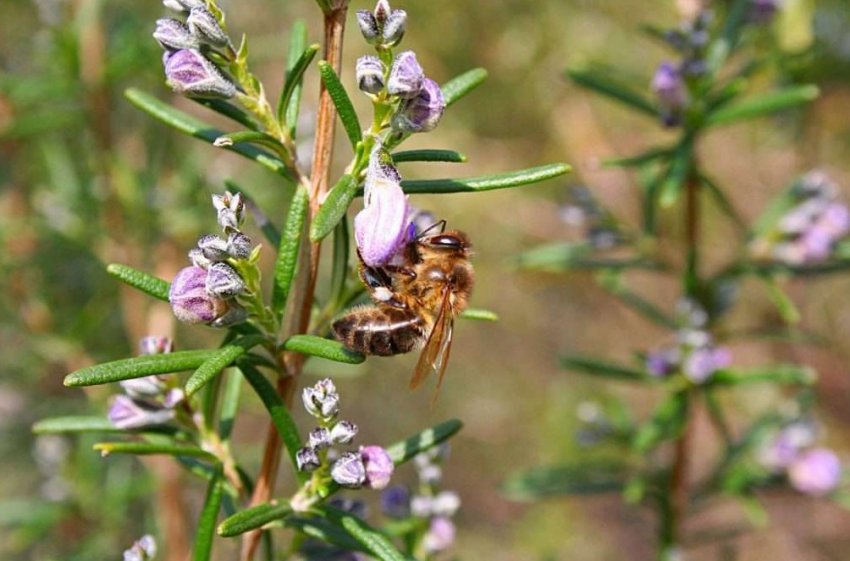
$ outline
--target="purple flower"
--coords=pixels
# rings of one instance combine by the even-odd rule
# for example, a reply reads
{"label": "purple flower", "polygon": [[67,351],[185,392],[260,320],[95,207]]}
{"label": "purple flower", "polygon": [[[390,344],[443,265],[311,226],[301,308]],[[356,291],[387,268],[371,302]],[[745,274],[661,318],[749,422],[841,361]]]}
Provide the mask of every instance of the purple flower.
{"label": "purple flower", "polygon": [[339,395],[331,379],[327,378],[317,382],[314,386],[304,388],[302,394],[302,401],[306,410],[315,417],[325,419],[330,419],[338,414]]}
{"label": "purple flower", "polygon": [[351,452],[346,452],[335,462],[331,468],[331,476],[334,481],[342,486],[352,488],[358,488],[362,486],[366,480],[367,475],[365,466],[363,460],[359,454]]}
{"label": "purple flower", "polygon": [[215,262],[208,268],[205,287],[207,293],[215,297],[224,299],[231,298],[243,293],[246,288],[245,282],[235,269],[225,262]]}
{"label": "purple flower", "polygon": [[166,54],[164,61],[165,72],[168,84],[176,92],[193,97],[209,97],[232,98],[236,93],[236,86],[223,76],[216,66],[202,55],[200,51],[193,49],[182,49]]}
{"label": "purple flower", "polygon": [[438,125],[446,106],[444,95],[438,84],[429,78],[425,78],[419,91],[415,97],[402,101],[398,111],[392,118],[392,128],[397,131],[409,133],[427,132],[433,130]]}
{"label": "purple flower", "polygon": [[840,483],[842,468],[839,460],[835,453],[825,448],[815,448],[804,453],[794,460],[788,469],[788,475],[791,485],[800,492],[811,495],[820,496],[828,494],[837,488]]}
{"label": "purple flower", "polygon": [[364,464],[366,473],[365,484],[372,489],[385,489],[389,483],[394,470],[394,464],[385,449],[379,446],[372,446],[360,447],[360,456]]}
{"label": "purple flower", "polygon": [[129,429],[168,423],[174,416],[174,411],[142,400],[134,399],[125,395],[118,395],[114,399],[108,413],[108,418],[113,425],[120,429]]}
{"label": "purple flower", "polygon": [[153,336],[145,336],[140,339],[139,344],[139,355],[145,355],[164,354],[173,352],[173,343],[171,339],[167,337]]}
{"label": "purple flower", "polygon": [[316,450],[320,450],[329,447],[331,443],[330,431],[326,428],[322,427],[317,427],[308,433],[308,447]]}
{"label": "purple flower", "polygon": [[207,271],[199,267],[191,266],[180,270],[172,282],[169,294],[169,299],[173,312],[179,321],[193,324],[204,323],[208,324],[213,322],[220,314],[224,306],[222,300],[211,296],[206,292]]}
{"label": "purple flower", "polygon": [[299,471],[312,471],[320,466],[321,464],[319,457],[314,448],[307,446],[309,447],[303,447],[296,452],[296,463]]}
{"label": "purple flower", "polygon": [[330,432],[330,440],[335,444],[346,444],[351,443],[358,431],[358,426],[346,420],[341,420],[334,425]]}
{"label": "purple flower", "polygon": [[386,516],[393,518],[405,518],[410,515],[410,494],[407,488],[403,486],[396,485],[388,488],[383,491],[380,498],[381,510]]}
{"label": "purple flower", "polygon": [[417,96],[422,88],[426,78],[423,70],[419,63],[415,54],[413,51],[404,51],[396,56],[393,62],[388,79],[387,86],[387,90],[390,95],[397,96],[407,99]]}
{"label": "purple flower", "polygon": [[694,349],[687,358],[683,366],[683,374],[693,382],[699,384],[704,382],[717,370],[725,367],[731,364],[731,354],[727,348],[723,347],[704,347]]}
{"label": "purple flower", "polygon": [[123,552],[123,561],[148,561],[154,558],[157,551],[157,547],[154,538],[150,535],[145,535],[138,540],[128,549]]}
{"label": "purple flower", "polygon": [[200,40],[213,46],[224,47],[230,45],[230,40],[214,16],[205,5],[192,8],[187,19],[188,28],[195,37]]}
{"label": "purple flower", "polygon": [[678,116],[687,103],[687,94],[684,82],[679,71],[673,64],[665,62],[658,67],[651,81],[651,88],[657,99],[663,115],[666,126],[673,126],[678,124]]}
{"label": "purple flower", "polygon": [[423,547],[430,553],[435,553],[443,551],[452,546],[455,540],[456,532],[455,526],[448,518],[442,517],[436,517],[431,520],[429,528],[423,539]]}
{"label": "purple flower", "polygon": [[831,202],[823,211],[818,219],[818,226],[825,230],[836,240],[846,235],[850,230],[850,211],[845,205],[835,202]]}
{"label": "purple flower", "polygon": [[645,364],[647,370],[652,376],[660,378],[668,376],[677,370],[680,357],[680,353],[677,348],[660,350],[649,353],[646,357]]}
{"label": "purple flower", "polygon": [[356,215],[354,223],[355,237],[361,258],[369,266],[380,266],[385,264],[393,257],[406,241],[409,231],[410,217],[408,201],[401,187],[398,173],[392,166],[380,163],[380,146],[372,152],[364,186],[364,209]]}
{"label": "purple flower", "polygon": [[815,431],[812,423],[802,422],[796,422],[783,428],[759,454],[759,462],[764,466],[773,471],[784,470],[798,457],[803,449],[811,445],[815,439]]}
{"label": "purple flower", "polygon": [[189,29],[184,23],[179,20],[171,18],[165,18],[156,20],[156,27],[153,35],[154,39],[158,41],[162,47],[169,50],[192,49],[197,49],[200,45],[198,39],[191,34]]}

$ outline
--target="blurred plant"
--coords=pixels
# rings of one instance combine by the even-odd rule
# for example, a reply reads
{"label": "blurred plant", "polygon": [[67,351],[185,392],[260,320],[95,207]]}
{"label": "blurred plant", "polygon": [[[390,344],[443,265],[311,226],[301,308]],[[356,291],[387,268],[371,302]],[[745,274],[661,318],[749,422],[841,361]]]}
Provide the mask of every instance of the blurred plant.
{"label": "blurred plant", "polygon": [[[803,431],[804,421],[812,418],[814,372],[804,365],[784,364],[754,368],[736,366],[730,344],[737,341],[720,325],[735,303],[740,283],[750,277],[763,282],[784,320],[792,326],[800,316],[781,286],[784,279],[849,270],[850,211],[838,198],[837,189],[820,171],[806,174],[779,197],[752,227],[744,222],[723,189],[714,182],[699,156],[698,145],[703,136],[723,125],[775,114],[810,101],[819,94],[814,85],[793,85],[744,97],[770,57],[754,46],[781,4],[767,1],[737,0],[705,4],[683,25],[669,31],[646,26],[649,35],[673,49],[675,59],[661,63],[649,83],[652,98],[592,67],[572,68],[568,73],[572,80],[676,131],[676,140],[631,157],[607,162],[609,166],[636,169],[641,180],[642,226],[639,230],[617,220],[586,188],[574,188],[562,216],[568,223],[585,225],[586,242],[556,243],[529,251],[518,258],[519,265],[530,269],[596,271],[599,284],[644,318],[671,332],[671,342],[637,354],[634,367],[585,356],[565,356],[561,362],[566,369],[607,379],[629,381],[653,387],[661,396],[648,418],[637,422],[625,406],[609,407],[582,405],[581,443],[599,450],[597,459],[521,472],[507,481],[506,490],[513,497],[526,500],[555,495],[620,491],[627,502],[651,505],[658,518],[658,559],[678,559],[689,538],[683,530],[685,518],[720,496],[739,500],[756,523],[765,518],[756,493],[765,488],[788,485],[803,493],[845,501],[850,489],[842,487],[842,468],[835,453],[816,445],[814,430]],[[710,197],[736,228],[738,247],[733,261],[711,275],[703,264],[703,201]],[[794,392],[789,404],[751,419],[747,426],[729,422],[722,392],[754,384],[768,384]],[[680,278],[683,293],[673,313],[630,288],[627,273],[635,269]],[[695,451],[694,418],[704,406],[722,445],[706,477],[696,482],[690,464]],[[672,209],[680,212],[683,240],[659,226],[659,217]],[[673,259],[665,249],[682,247],[682,259]],[[791,328],[777,332],[780,336],[792,334]]]}
{"label": "blurred plant", "polygon": [[[319,424],[303,442],[293,419],[292,403],[305,361],[311,356],[354,365],[366,357],[327,337],[331,320],[365,297],[408,312],[396,294],[404,288],[397,276],[433,275],[438,271],[401,267],[398,260],[422,261],[416,223],[423,215],[412,212],[407,194],[483,191],[533,183],[567,173],[569,166],[557,164],[478,178],[402,181],[396,164],[414,161],[465,162],[465,156],[451,150],[395,150],[412,134],[434,130],[446,109],[485,80],[486,71],[474,69],[441,86],[426,76],[413,51],[393,52],[406,30],[407,14],[379,0],[373,11],[359,11],[356,18],[363,36],[377,55],[361,57],[356,68],[357,87],[372,99],[372,124],[364,130],[339,75],[348,0],[317,0],[324,24],[323,60],[317,64],[321,80],[313,157],[308,166],[300,162],[296,148],[302,81],[321,45],[308,45],[305,24],[293,24],[282,92],[275,106],[270,103],[265,88],[249,67],[247,38],[234,43],[215,0],[163,0],[178,16],[158,20],[153,35],[162,48],[165,79],[170,88],[240,125],[235,132],[224,132],[139,90],[130,88],[125,95],[133,104],[182,133],[248,158],[275,173],[292,195],[281,229],[268,218],[281,212],[265,212],[236,185],[211,200],[222,235],[203,235],[189,254],[190,264],[178,272],[171,283],[126,265],[111,264],[107,271],[119,280],[169,305],[178,321],[222,329],[224,339],[217,349],[174,350],[170,340],[159,337],[143,339],[141,356],[94,365],[68,374],[64,384],[75,387],[120,382],[125,394],[114,397],[108,417],[63,417],[41,420],[34,429],[40,433],[92,432],[124,434],[127,438],[94,444],[103,454],[172,455],[181,467],[207,482],[207,492],[195,530],[194,560],[210,559],[216,534],[224,537],[243,536],[240,559],[252,559],[262,540],[268,559],[279,555],[268,529],[282,525],[297,529],[290,548],[294,553],[307,536],[387,561],[429,556],[449,546],[455,534],[446,505],[419,517],[429,523],[416,540],[418,550],[402,553],[390,535],[367,524],[355,510],[334,507],[330,500],[341,487],[382,489],[388,485],[394,467],[448,439],[460,429],[460,421],[447,421],[390,447],[367,445],[354,452],[340,452],[334,447],[352,442],[357,426],[338,417],[339,394],[329,378],[303,390],[303,405]],[[251,477],[235,454],[232,436],[244,377],[269,413],[269,431],[259,473]],[[265,297],[259,257],[262,250],[241,229],[250,215],[277,252],[270,298]],[[439,341],[451,341],[451,320],[462,307],[444,307],[455,298],[451,270],[443,281],[441,303],[429,322],[415,317],[416,325],[440,326]],[[341,178],[331,187],[331,164],[337,116],[354,153]],[[360,278],[351,274],[347,210],[362,188],[365,203],[354,223]],[[334,233],[328,293],[317,298],[322,239]],[[279,459],[284,452],[291,465],[295,485],[284,499],[275,490]],[[431,235],[432,251],[466,251],[465,239],[451,232]],[[450,346],[441,343],[435,356],[423,354],[424,360],[442,373]],[[152,549],[138,542],[128,554],[151,557]],[[185,379],[174,373],[194,371]],[[222,509],[228,517],[218,524]]]}

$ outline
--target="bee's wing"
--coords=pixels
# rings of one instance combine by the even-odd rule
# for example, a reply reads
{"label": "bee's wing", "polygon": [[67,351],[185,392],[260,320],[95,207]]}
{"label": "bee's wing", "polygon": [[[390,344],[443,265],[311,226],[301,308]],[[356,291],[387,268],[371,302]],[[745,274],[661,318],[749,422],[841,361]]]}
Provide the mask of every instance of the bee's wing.
{"label": "bee's wing", "polygon": [[424,379],[433,372],[438,372],[437,392],[441,385],[451,348],[454,316],[450,299],[451,291],[447,285],[443,290],[442,298],[435,322],[427,341],[421,353],[410,383],[410,388],[414,389],[420,385]]}

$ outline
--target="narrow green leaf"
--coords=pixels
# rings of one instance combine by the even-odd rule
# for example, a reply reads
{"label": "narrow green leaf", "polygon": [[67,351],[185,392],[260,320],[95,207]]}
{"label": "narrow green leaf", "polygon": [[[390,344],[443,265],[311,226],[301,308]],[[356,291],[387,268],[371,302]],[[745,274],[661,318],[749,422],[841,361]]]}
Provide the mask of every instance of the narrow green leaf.
{"label": "narrow green leaf", "polygon": [[362,363],[365,359],[364,355],[348,349],[340,342],[311,335],[295,335],[288,338],[283,344],[284,350],[322,358],[329,360],[351,364],[357,364]]}
{"label": "narrow green leaf", "polygon": [[287,517],[293,513],[292,509],[288,504],[264,503],[238,512],[222,521],[217,530],[218,535],[225,537],[232,537],[240,535],[246,532],[258,529],[271,522]]}
{"label": "narrow green leaf", "polygon": [[817,379],[817,373],[812,368],[791,364],[780,364],[772,366],[750,369],[724,369],[716,371],[712,376],[708,383],[713,386],[737,386],[764,383],[808,386],[814,384]]}
{"label": "narrow green leaf", "polygon": [[33,425],[32,430],[34,434],[86,433],[92,432],[101,433],[142,433],[173,434],[178,431],[175,427],[164,425],[155,425],[130,429],[121,429],[112,424],[106,416],[64,416],[44,419],[39,421]]}
{"label": "narrow green leaf", "polygon": [[356,178],[348,174],[344,174],[328,193],[310,226],[310,241],[318,242],[328,235],[344,217],[347,210],[357,191],[358,185]]}
{"label": "narrow green leaf", "polygon": [[585,463],[534,468],[511,476],[503,485],[503,490],[509,498],[519,501],[528,501],[557,496],[591,495],[622,491],[625,485],[627,474],[627,466],[619,462],[594,461]]}
{"label": "narrow green leaf", "polygon": [[155,355],[147,355],[104,363],[80,369],[66,376],[63,384],[70,387],[97,385],[156,374],[162,374],[195,369],[215,354],[216,350],[191,350]]}
{"label": "narrow green leaf", "polygon": [[200,365],[187,381],[184,387],[187,397],[193,395],[226,367],[232,364],[236,359],[245,354],[253,347],[263,342],[264,338],[260,336],[244,336],[214,351],[210,357]]}
{"label": "narrow green leaf", "polygon": [[817,98],[820,92],[817,86],[811,85],[802,85],[768,93],[756,98],[750,99],[731,105],[725,106],[708,115],[705,123],[709,126],[713,126],[762,117],[776,112],[807,103]]}
{"label": "narrow green leaf", "polygon": [[277,139],[263,132],[253,131],[238,131],[231,133],[223,134],[214,140],[213,145],[217,147],[229,147],[239,143],[250,144],[256,144],[268,147],[276,151],[283,147]]}
{"label": "narrow green leaf", "polygon": [[439,162],[462,163],[467,162],[467,157],[463,154],[451,150],[429,149],[424,149],[420,150],[416,150],[400,151],[392,153],[392,158],[395,164],[406,162]]}
{"label": "narrow green leaf", "polygon": [[678,437],[682,432],[687,422],[690,401],[687,392],[677,392],[667,396],[655,410],[651,418],[639,427],[633,438],[632,447],[639,453],[645,453],[664,441]]}
{"label": "narrow green leaf", "polygon": [[[303,50],[302,54],[292,63],[288,65],[284,87],[279,101],[278,110],[278,116],[281,121],[287,118],[287,110],[292,102],[294,94],[298,91],[300,104],[300,91],[304,74],[307,69],[313,60],[320,47],[318,44],[313,44]],[[290,127],[297,123],[287,121],[283,121]]]}
{"label": "narrow green leaf", "polygon": [[103,456],[116,453],[124,454],[143,455],[164,455],[194,457],[200,458],[212,461],[216,460],[215,456],[208,452],[196,447],[165,444],[158,444],[143,442],[104,442],[93,445],[94,449],[100,451]]}
{"label": "narrow green leaf", "polygon": [[321,78],[336,109],[348,137],[351,143],[352,148],[356,150],[357,144],[361,141],[362,135],[362,130],[356,112],[350,99],[345,89],[333,68],[325,61],[319,61],[319,67]]}
{"label": "narrow green leaf", "polygon": [[[301,20],[296,20],[292,26],[289,48],[287,54],[287,71],[289,72],[296,64],[300,59],[307,46],[308,33],[306,24]],[[303,80],[300,80],[294,84],[289,101],[286,106],[284,117],[281,122],[288,124],[290,138],[296,138],[297,129],[297,124],[300,111],[300,105],[303,88]],[[286,89],[288,78],[284,85],[284,89]]]}
{"label": "narrow green leaf", "polygon": [[230,438],[238,411],[242,384],[242,377],[232,369],[225,374],[224,387],[222,393],[220,413],[219,430],[218,430],[221,440],[226,441]]}
{"label": "narrow green leaf", "polygon": [[597,92],[613,100],[617,101],[653,118],[658,118],[659,114],[658,110],[654,104],[630,87],[596,70],[587,68],[572,68],[567,71],[568,76],[578,85]]}
{"label": "narrow green leaf", "polygon": [[537,183],[569,173],[572,169],[569,165],[562,163],[557,163],[500,174],[470,178],[419,180],[408,180],[402,181],[402,187],[406,193],[439,193],[476,192],[515,187],[523,185]]}
{"label": "narrow green leaf", "polygon": [[269,413],[272,421],[276,428],[286,449],[295,473],[301,475],[297,468],[296,455],[302,444],[298,429],[285,404],[272,385],[256,368],[243,359],[238,364],[238,368],[254,390]]}
{"label": "narrow green leaf", "polygon": [[709,193],[715,200],[719,209],[743,232],[747,232],[747,225],[731,201],[717,184],[707,176],[701,174],[700,179],[703,186],[707,189]]}
{"label": "narrow green leaf", "polygon": [[193,556],[193,561],[208,561],[211,557],[217,520],[221,505],[223,493],[222,468],[218,466],[213,477],[209,483],[206,498],[199,519],[195,537]]}
{"label": "narrow green leaf", "polygon": [[639,167],[669,155],[673,152],[673,148],[659,148],[649,150],[635,156],[613,159],[607,159],[602,161],[602,166],[607,168],[614,167]]}
{"label": "narrow green leaf", "polygon": [[514,259],[514,264],[517,268],[550,272],[558,272],[576,270],[605,270],[636,269],[657,270],[663,268],[660,264],[643,257],[621,258],[594,258],[592,246],[586,243],[560,242],[555,242],[532,249],[521,254]]}
{"label": "narrow green leaf", "polygon": [[334,230],[332,264],[329,294],[329,301],[338,305],[342,304],[345,299],[345,291],[349,270],[349,249],[350,243],[348,221],[344,215]]}
{"label": "narrow green leaf", "polygon": [[450,80],[441,86],[441,87],[447,107],[458,101],[484,82],[488,76],[488,72],[482,68],[474,68]]}
{"label": "narrow green leaf", "polygon": [[260,130],[260,126],[249,114],[238,107],[224,100],[218,99],[207,99],[193,98],[192,100],[218,113],[231,119],[252,130]]}
{"label": "narrow green leaf", "polygon": [[451,419],[427,429],[411,437],[387,447],[386,450],[395,465],[401,464],[411,459],[418,454],[431,448],[450,438],[460,431],[463,425],[462,422],[456,419]]}
{"label": "narrow green leaf", "polygon": [[689,137],[685,137],[676,149],[667,174],[659,187],[659,203],[662,208],[669,208],[677,201],[679,196],[684,189],[692,168],[693,140]]}
{"label": "narrow green leaf", "polygon": [[170,284],[166,281],[125,265],[117,264],[110,264],[107,268],[108,274],[131,286],[140,290],[153,297],[168,303],[169,299]]}
{"label": "narrow green leaf", "polygon": [[798,323],[801,318],[801,314],[793,300],[783,289],[774,277],[768,275],[760,277],[767,289],[767,292],[770,299],[774,304],[785,322],[792,325]]}
{"label": "narrow green leaf", "polygon": [[573,355],[561,357],[561,366],[566,369],[579,373],[606,378],[630,381],[646,382],[655,380],[641,370],[637,370],[601,361],[595,358]]}
{"label": "narrow green leaf", "polygon": [[304,224],[306,220],[309,206],[309,193],[305,186],[299,185],[292,198],[281,238],[274,270],[274,283],[272,297],[272,308],[279,318],[283,315],[291,286],[296,270],[301,242],[304,232]]}
{"label": "narrow green leaf", "polygon": [[494,312],[489,310],[473,308],[468,308],[459,315],[460,318],[465,319],[484,321],[492,321],[494,322],[499,320],[499,316]]}
{"label": "narrow green leaf", "polygon": [[364,553],[370,552],[359,542],[352,538],[350,534],[327,520],[318,516],[290,516],[284,519],[284,526],[294,528],[308,536],[327,544],[333,545],[348,551],[358,551]]}
{"label": "narrow green leaf", "polygon": [[623,303],[650,321],[658,325],[674,330],[678,328],[677,322],[654,304],[628,288],[622,282],[621,275],[617,274],[600,274],[597,280],[601,286],[615,296]]}
{"label": "narrow green leaf", "polygon": [[388,537],[359,518],[348,513],[328,506],[320,506],[315,509],[330,521],[343,529],[369,552],[382,561],[411,561],[411,559],[400,552],[393,544]]}
{"label": "narrow green leaf", "polygon": [[[131,88],[125,91],[125,96],[129,101],[161,122],[185,134],[212,144],[219,137],[225,133],[177,109],[140,90]],[[235,144],[224,149],[252,160],[295,183],[294,175],[279,158],[265,151],[249,145]]]}

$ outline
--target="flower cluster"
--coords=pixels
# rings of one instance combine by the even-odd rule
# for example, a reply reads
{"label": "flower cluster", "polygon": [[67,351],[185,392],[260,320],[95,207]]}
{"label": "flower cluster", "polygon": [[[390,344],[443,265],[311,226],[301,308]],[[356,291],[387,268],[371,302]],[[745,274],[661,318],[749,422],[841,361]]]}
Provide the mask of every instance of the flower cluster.
{"label": "flower cluster", "polygon": [[645,365],[647,371],[654,377],[667,377],[680,372],[689,380],[695,384],[702,384],[709,380],[716,371],[729,366],[732,361],[731,353],[728,348],[716,345],[710,333],[704,329],[707,318],[705,311],[690,300],[685,300],[679,304],[679,311],[687,325],[677,332],[676,344],[653,351],[646,356]]}
{"label": "flower cluster", "polygon": [[803,493],[818,496],[827,495],[836,489],[840,483],[842,472],[841,464],[836,454],[827,448],[815,446],[817,431],[812,422],[798,421],[783,427],[760,451],[759,458],[761,464],[774,473],[785,473],[792,487]]}
{"label": "flower cluster", "polygon": [[794,187],[791,194],[796,203],[779,218],[773,229],[754,241],[751,248],[756,257],[771,258],[790,265],[800,265],[825,261],[830,258],[837,243],[850,232],[850,211],[847,206],[837,200],[838,186],[820,171],[812,171],[805,175]]}
{"label": "flower cluster", "polygon": [[445,109],[445,101],[442,91],[437,83],[426,76],[413,51],[404,51],[393,57],[391,49],[400,42],[404,34],[407,16],[405,10],[392,10],[387,0],[379,0],[373,12],[363,10],[357,11],[357,20],[363,36],[370,44],[374,45],[378,56],[364,56],[358,59],[356,66],[356,77],[359,89],[371,97],[377,107],[387,105],[392,108],[390,122],[393,131],[397,133],[414,133],[432,131],[437,125]]}
{"label": "flower cluster", "polygon": [[[175,406],[184,399],[183,390],[173,385],[169,379],[158,375],[151,375],[146,377],[124,380],[120,384],[125,393],[115,397],[109,410],[108,417],[113,425],[121,429],[131,429],[168,423],[175,417]],[[146,336],[140,340],[140,355],[146,355],[170,353],[174,349],[171,340],[165,337]]]}
{"label": "flower cluster", "polygon": [[156,544],[154,538],[150,535],[144,535],[138,540],[128,549],[123,552],[123,561],[150,561],[155,557],[157,550]]}
{"label": "flower cluster", "polygon": [[207,97],[230,98],[236,94],[237,89],[233,82],[225,76],[214,61],[219,60],[227,60],[235,56],[232,43],[215,14],[211,12],[204,0],[162,0],[166,7],[186,15],[186,21],[174,18],[165,18],[157,20],[153,36],[164,49],[163,63],[168,84],[174,91],[192,97]]}
{"label": "flower cluster", "polygon": [[419,481],[418,493],[412,495],[405,486],[395,486],[387,489],[381,496],[381,510],[387,517],[398,519],[413,517],[427,521],[427,529],[422,538],[422,544],[427,554],[431,555],[446,550],[454,543],[456,531],[452,518],[460,507],[460,499],[457,494],[451,491],[440,491],[439,486],[442,476],[442,463],[448,454],[448,445],[444,444],[417,455],[414,459]]}
{"label": "flower cluster", "polygon": [[338,419],[339,409],[339,395],[331,379],[324,379],[303,390],[302,399],[305,408],[320,424],[309,433],[307,445],[301,448],[296,455],[298,470],[310,472],[329,467],[331,479],[341,486],[351,488],[359,488],[364,486],[375,489],[383,489],[388,485],[394,469],[394,464],[385,450],[379,446],[361,446],[357,452],[347,452],[339,453],[331,446],[350,444],[358,432],[358,426],[348,421]]}
{"label": "flower cluster", "polygon": [[226,192],[222,195],[213,195],[212,200],[218,216],[218,223],[227,239],[214,235],[206,235],[199,240],[197,246],[188,253],[193,265],[180,270],[172,282],[169,297],[173,312],[179,321],[193,324],[202,323],[218,327],[229,326],[247,319],[247,310],[237,302],[237,297],[246,292],[246,284],[235,267],[249,259],[252,253],[252,241],[239,229],[244,219],[245,208],[240,194]]}

